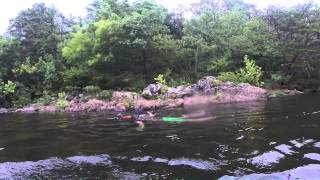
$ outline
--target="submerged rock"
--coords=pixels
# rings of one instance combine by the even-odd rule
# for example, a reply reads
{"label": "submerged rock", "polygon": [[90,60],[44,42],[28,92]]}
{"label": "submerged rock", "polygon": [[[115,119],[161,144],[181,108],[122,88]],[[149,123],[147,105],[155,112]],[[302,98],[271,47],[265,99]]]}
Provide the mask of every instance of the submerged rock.
{"label": "submerged rock", "polygon": [[291,96],[295,95],[304,94],[303,92],[295,90],[291,90],[285,89],[287,90],[273,90],[269,91],[266,95],[267,98],[273,98],[285,96]]}

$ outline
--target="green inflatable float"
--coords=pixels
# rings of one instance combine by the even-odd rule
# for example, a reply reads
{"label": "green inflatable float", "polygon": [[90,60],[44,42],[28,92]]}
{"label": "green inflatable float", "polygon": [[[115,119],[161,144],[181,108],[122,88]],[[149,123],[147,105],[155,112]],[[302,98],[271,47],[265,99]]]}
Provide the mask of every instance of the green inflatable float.
{"label": "green inflatable float", "polygon": [[162,121],[167,122],[185,122],[189,120],[181,117],[162,117]]}

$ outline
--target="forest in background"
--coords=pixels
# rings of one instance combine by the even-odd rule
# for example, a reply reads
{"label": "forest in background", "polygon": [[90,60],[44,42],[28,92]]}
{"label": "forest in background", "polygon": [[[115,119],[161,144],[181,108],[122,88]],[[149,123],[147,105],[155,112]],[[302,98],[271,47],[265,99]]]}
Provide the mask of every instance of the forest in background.
{"label": "forest in background", "polygon": [[[48,7],[43,3],[34,4],[31,8],[22,11],[12,20],[6,33],[0,37],[0,106],[22,106],[34,102],[46,102],[60,92],[73,93],[79,93],[83,91],[118,90],[141,91],[148,83],[152,83],[156,80],[164,82],[172,86],[191,83],[204,76],[218,76],[222,79],[248,83],[273,88],[279,87],[288,88],[311,88],[319,86],[320,28],[320,9],[317,4],[310,2],[290,8],[283,8],[271,7],[262,11],[258,10],[253,6],[240,0],[201,0],[188,8],[182,8],[172,12],[151,0],[138,0],[131,3],[125,0],[95,0],[88,8],[88,16],[83,19],[63,16],[58,9]],[[192,14],[190,18],[183,17],[185,13]]]}

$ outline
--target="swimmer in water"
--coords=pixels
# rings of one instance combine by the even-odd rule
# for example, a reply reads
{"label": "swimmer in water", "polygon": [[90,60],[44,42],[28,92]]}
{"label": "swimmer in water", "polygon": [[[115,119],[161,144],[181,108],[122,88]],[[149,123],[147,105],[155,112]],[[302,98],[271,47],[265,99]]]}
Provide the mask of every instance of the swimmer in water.
{"label": "swimmer in water", "polygon": [[135,129],[138,131],[143,131],[143,130],[145,126],[144,122],[148,119],[152,118],[156,115],[149,111],[146,112],[140,109],[139,109],[135,111],[135,115],[133,116],[134,122],[139,126]]}
{"label": "swimmer in water", "polygon": [[155,117],[155,114],[150,111],[146,111],[146,112],[141,109],[136,109],[133,115],[125,115],[121,113],[120,112],[117,116],[117,120],[118,119],[126,121],[133,121],[134,123],[138,125],[137,130],[142,132],[145,126],[144,122],[148,119]]}

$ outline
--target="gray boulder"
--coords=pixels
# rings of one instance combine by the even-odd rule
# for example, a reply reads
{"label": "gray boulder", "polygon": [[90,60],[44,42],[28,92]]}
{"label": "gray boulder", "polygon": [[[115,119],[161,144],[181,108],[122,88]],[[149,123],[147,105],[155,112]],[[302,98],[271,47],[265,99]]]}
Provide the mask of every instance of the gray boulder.
{"label": "gray boulder", "polygon": [[67,95],[66,98],[66,100],[70,102],[71,101],[74,99],[74,96],[70,95]]}
{"label": "gray boulder", "polygon": [[192,96],[195,92],[195,90],[191,87],[189,86],[185,86],[181,85],[183,86],[179,86],[175,88],[169,88],[167,94],[169,97],[176,98],[180,98]]}
{"label": "gray boulder", "polygon": [[213,82],[219,80],[215,77],[211,76],[208,76],[204,77],[197,82],[197,84],[199,91],[201,91],[206,94],[211,94],[215,92],[216,91],[212,88],[214,87]]}
{"label": "gray boulder", "polygon": [[171,97],[175,98],[176,97],[176,93],[177,89],[173,87],[169,87],[167,93],[168,96]]}
{"label": "gray boulder", "polygon": [[243,86],[247,84],[237,85],[235,83],[228,81],[225,82],[223,82],[218,86],[214,87],[215,91],[216,92],[220,91],[221,92],[225,92],[234,91],[234,89],[238,89],[242,87],[245,87]]}
{"label": "gray boulder", "polygon": [[161,93],[161,84],[150,84],[143,90],[142,95],[143,97],[148,98],[154,97],[160,95]]}

